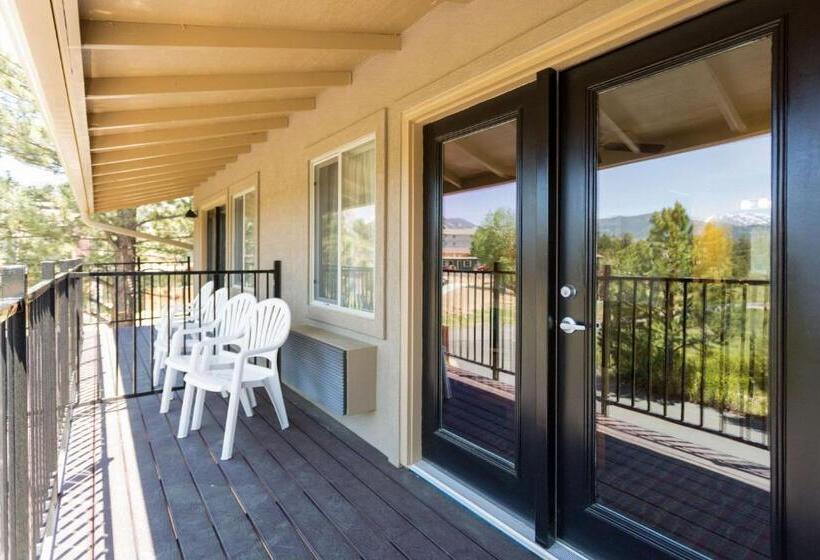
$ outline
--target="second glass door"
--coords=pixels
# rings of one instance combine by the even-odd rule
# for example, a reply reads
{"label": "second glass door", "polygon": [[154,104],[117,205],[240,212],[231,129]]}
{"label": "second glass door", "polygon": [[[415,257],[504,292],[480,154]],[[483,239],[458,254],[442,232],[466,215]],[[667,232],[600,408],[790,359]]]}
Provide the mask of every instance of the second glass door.
{"label": "second glass door", "polygon": [[641,43],[566,72],[564,161],[560,275],[564,283],[580,286],[576,296],[565,294],[560,303],[560,486],[562,492],[562,535],[588,551],[617,559],[644,556],[732,559],[772,557],[771,456],[772,365],[773,273],[777,247],[772,241],[777,189],[772,173],[777,131],[773,129],[773,55],[776,36],[773,30],[747,35],[707,50],[693,44],[692,53],[659,67],[631,68],[620,62],[639,59]]}

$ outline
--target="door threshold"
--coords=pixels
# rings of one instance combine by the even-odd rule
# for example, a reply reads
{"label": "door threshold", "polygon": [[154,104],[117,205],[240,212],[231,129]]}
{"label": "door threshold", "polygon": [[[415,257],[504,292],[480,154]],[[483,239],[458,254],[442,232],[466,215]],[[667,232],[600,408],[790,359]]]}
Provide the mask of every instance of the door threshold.
{"label": "door threshold", "polygon": [[546,560],[587,560],[587,558],[558,540],[548,549],[535,542],[534,528],[521,518],[489,500],[479,492],[465,484],[435,465],[427,461],[422,460],[407,468],[410,470],[525,548],[537,556]]}

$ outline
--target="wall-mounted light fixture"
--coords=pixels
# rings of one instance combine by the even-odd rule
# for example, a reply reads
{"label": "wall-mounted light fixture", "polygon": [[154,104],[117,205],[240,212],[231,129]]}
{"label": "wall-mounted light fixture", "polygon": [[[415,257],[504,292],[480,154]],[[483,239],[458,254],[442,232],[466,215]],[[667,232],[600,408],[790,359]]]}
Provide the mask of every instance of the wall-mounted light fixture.
{"label": "wall-mounted light fixture", "polygon": [[185,214],[185,217],[191,219],[196,219],[198,216],[197,212],[191,207]]}

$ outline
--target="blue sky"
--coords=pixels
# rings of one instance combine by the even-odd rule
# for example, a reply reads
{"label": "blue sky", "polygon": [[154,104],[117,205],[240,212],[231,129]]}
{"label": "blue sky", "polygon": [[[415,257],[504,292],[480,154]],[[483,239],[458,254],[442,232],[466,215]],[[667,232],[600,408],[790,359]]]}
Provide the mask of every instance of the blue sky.
{"label": "blue sky", "polygon": [[771,140],[768,134],[733,142],[603,170],[598,175],[598,202],[599,218],[638,215],[652,212],[680,201],[692,217],[703,220],[712,216],[752,209],[766,209],[763,200],[771,202]]}
{"label": "blue sky", "polygon": [[443,210],[443,218],[463,218],[477,225],[481,223],[488,212],[498,208],[507,208],[514,211],[516,204],[516,192],[515,183],[506,183],[504,184],[480,189],[476,189],[450,194],[444,197]]}
{"label": "blue sky", "polygon": [[[702,220],[718,215],[751,210],[766,211],[771,195],[770,160],[770,135],[761,135],[746,139],[616,167],[601,171],[598,180],[599,218],[645,214],[670,206],[679,201],[685,206],[692,217]],[[463,218],[479,225],[486,214],[493,209],[503,207],[514,209],[516,204],[514,182],[492,187],[450,194],[444,198],[443,213],[445,218]]]}

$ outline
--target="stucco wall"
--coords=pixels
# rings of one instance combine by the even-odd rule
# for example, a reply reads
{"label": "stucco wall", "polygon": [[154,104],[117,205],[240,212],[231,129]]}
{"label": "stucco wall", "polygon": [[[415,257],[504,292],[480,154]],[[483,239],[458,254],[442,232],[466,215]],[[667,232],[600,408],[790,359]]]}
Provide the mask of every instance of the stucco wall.
{"label": "stucco wall", "polygon": [[[632,7],[640,8],[641,0],[475,0],[467,4],[444,2],[402,34],[402,51],[377,55],[355,69],[352,86],[328,89],[317,98],[317,110],[293,115],[288,129],[272,131],[268,139],[196,190],[194,203],[198,206],[246,178],[258,172],[260,201],[260,262],[263,267],[280,258],[283,262],[283,297],[291,304],[295,322],[308,322],[308,254],[309,226],[308,173],[309,147],[385,108],[387,112],[386,156],[385,339],[369,338],[332,327],[326,327],[370,342],[378,346],[377,410],[373,413],[342,418],[342,422],[381,451],[393,462],[399,462],[399,391],[401,310],[399,297],[401,253],[401,112],[444,90],[448,90],[540,45]],[[719,2],[688,2],[700,11]],[[670,23],[653,20],[641,33]],[[594,48],[598,53],[613,46],[602,44]],[[574,61],[564,58],[563,65]],[[200,248],[202,236],[196,236]]]}

